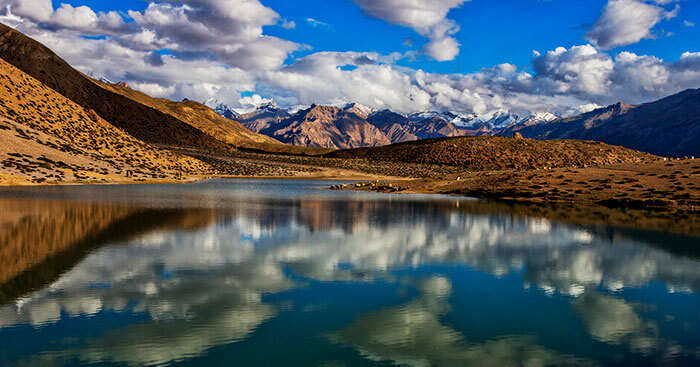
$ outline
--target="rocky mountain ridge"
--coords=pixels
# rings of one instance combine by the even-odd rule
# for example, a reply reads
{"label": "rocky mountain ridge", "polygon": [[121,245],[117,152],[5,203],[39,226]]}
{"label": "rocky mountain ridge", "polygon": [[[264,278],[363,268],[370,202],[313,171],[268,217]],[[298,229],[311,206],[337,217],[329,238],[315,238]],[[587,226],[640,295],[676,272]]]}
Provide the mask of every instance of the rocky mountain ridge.
{"label": "rocky mountain ridge", "polygon": [[[550,112],[537,112],[525,115],[519,115],[507,110],[499,109],[481,114],[451,111],[427,111],[408,114],[402,114],[386,109],[377,111],[356,103],[351,103],[334,107],[356,116],[358,125],[368,123],[379,129],[388,142],[395,143],[433,138],[467,136],[512,136],[517,133],[527,138],[542,139],[570,139],[595,140],[635,149],[654,154],[679,157],[700,155],[700,93],[700,89],[690,89],[672,96],[638,106],[619,103],[567,118],[562,118]],[[244,116],[243,125],[254,131],[273,137],[277,137],[274,126],[278,123],[295,115],[280,107],[266,105]],[[287,142],[338,149],[348,147],[352,148],[381,145],[385,139],[379,137],[375,140],[350,139],[340,126],[353,126],[346,121],[333,131],[337,140],[354,141],[351,145],[335,145],[319,141],[313,136],[307,135],[293,138],[294,131],[285,131]],[[320,130],[322,126],[316,126],[314,130]]]}
{"label": "rocky mountain ridge", "polygon": [[639,105],[630,105],[621,102],[576,116],[557,120],[544,124],[512,126],[502,131],[501,135],[508,136],[518,132],[527,138],[542,139],[575,139],[594,140],[660,155],[676,157],[691,156],[700,156],[700,89],[689,89],[659,100]]}
{"label": "rocky mountain ridge", "polygon": [[[408,114],[403,114],[388,110],[376,110],[358,103],[350,103],[333,106],[311,106],[293,113],[271,102],[259,106],[255,111],[241,115],[238,120],[246,127],[254,132],[263,134],[290,144],[337,149],[373,146],[432,138],[467,136],[496,135],[507,128],[520,124],[534,125],[553,121],[559,117],[547,112],[539,113],[522,117],[505,110],[498,110],[482,115],[448,111],[430,111]],[[309,120],[305,117],[309,110],[323,109],[329,113],[322,118]],[[331,131],[321,131],[332,124]],[[375,127],[379,132],[373,131]]]}

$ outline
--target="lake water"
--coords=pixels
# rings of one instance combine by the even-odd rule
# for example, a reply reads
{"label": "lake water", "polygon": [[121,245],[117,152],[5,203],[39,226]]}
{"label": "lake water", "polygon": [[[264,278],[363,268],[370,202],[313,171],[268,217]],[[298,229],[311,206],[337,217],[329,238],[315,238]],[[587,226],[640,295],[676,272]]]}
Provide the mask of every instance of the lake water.
{"label": "lake water", "polygon": [[489,213],[487,203],[481,211],[473,200],[439,196],[401,195],[329,191],[327,181],[222,180],[180,185],[140,185],[1,189],[0,196],[0,366],[375,366],[700,366],[700,251],[697,238],[595,226],[584,227],[502,213]]}

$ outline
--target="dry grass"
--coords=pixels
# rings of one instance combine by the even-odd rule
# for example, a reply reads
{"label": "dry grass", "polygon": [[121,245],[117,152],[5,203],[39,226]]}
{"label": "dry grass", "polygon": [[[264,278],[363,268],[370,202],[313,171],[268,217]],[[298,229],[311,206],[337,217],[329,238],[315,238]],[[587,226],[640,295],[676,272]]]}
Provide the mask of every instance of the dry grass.
{"label": "dry grass", "polygon": [[123,85],[105,83],[93,80],[93,82],[102,87],[142,104],[168,114],[202,131],[216,139],[236,147],[251,148],[260,148],[266,146],[283,145],[282,143],[264,135],[255,133],[243,127],[240,123],[221,116],[208,107],[194,101],[177,102],[165,99],[154,98]]}
{"label": "dry grass", "polygon": [[125,176],[127,170],[133,171],[136,178],[148,179],[169,177],[177,172],[200,173],[209,171],[210,166],[196,159],[154,147],[137,139],[108,123],[92,112],[85,109],[4,61],[0,59],[0,140],[4,143],[0,147],[0,171],[16,177],[22,177],[31,182],[95,181],[106,180],[114,176]]}
{"label": "dry grass", "polygon": [[658,159],[654,156],[629,149],[593,141],[561,140],[540,141],[536,140],[495,137],[457,137],[455,138],[429,139],[373,148],[363,148],[331,152],[325,156],[329,157],[351,159],[366,159],[377,161],[442,165],[457,167],[472,171],[511,169],[533,169],[563,167],[588,167],[633,162],[646,162]]}
{"label": "dry grass", "polygon": [[76,70],[50,50],[38,42],[11,28],[0,24],[0,57],[14,66],[85,109],[94,111],[96,115],[138,139],[147,143],[166,146],[173,145],[215,152],[220,152],[233,149],[232,147],[179,120],[174,117],[97,85],[89,78]]}

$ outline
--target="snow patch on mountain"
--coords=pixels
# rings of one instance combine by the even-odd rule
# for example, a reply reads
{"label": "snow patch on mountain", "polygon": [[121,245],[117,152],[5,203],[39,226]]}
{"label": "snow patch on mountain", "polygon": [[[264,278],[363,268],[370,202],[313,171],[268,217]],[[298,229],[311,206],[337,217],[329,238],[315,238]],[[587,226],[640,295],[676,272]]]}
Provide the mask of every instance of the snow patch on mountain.
{"label": "snow patch on mountain", "polygon": [[375,109],[361,104],[359,103],[354,102],[345,104],[341,108],[348,112],[354,113],[359,116],[366,119],[370,115],[376,111]]}
{"label": "snow patch on mountain", "polygon": [[547,112],[539,112],[525,118],[518,122],[519,125],[525,125],[529,126],[544,123],[548,123],[553,121],[559,119],[559,117],[551,113]]}
{"label": "snow patch on mountain", "polygon": [[236,120],[240,118],[240,114],[235,110],[226,104],[221,102],[214,98],[210,98],[204,102],[204,106],[205,105],[213,109],[215,112],[224,117],[232,120]]}

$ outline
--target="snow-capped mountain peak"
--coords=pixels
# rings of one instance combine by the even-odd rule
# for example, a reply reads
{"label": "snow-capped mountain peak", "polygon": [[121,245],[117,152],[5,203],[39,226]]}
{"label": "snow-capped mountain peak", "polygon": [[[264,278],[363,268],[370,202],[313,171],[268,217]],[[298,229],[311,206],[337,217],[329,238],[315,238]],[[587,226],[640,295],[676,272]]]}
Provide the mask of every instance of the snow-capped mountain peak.
{"label": "snow-capped mountain peak", "polygon": [[376,110],[370,107],[361,104],[356,102],[346,103],[342,108],[343,110],[354,113],[362,118],[366,118],[370,115],[376,111]]}
{"label": "snow-capped mountain peak", "polygon": [[548,112],[540,112],[529,115],[526,117],[522,117],[508,110],[502,109],[496,109],[479,115],[472,113],[449,111],[442,112],[432,111],[419,112],[408,115],[409,120],[416,122],[420,122],[435,118],[440,118],[451,123],[459,128],[470,130],[475,130],[498,131],[517,124],[526,124],[530,125],[554,121],[560,117]]}
{"label": "snow-capped mountain peak", "polygon": [[265,102],[258,105],[256,109],[257,111],[261,111],[276,112],[280,110],[280,108],[273,99],[270,100]]}
{"label": "snow-capped mountain peak", "polygon": [[204,106],[205,105],[211,108],[218,114],[224,117],[232,120],[236,120],[240,118],[240,114],[237,113],[234,109],[214,98],[210,98],[204,102]]}
{"label": "snow-capped mountain peak", "polygon": [[548,123],[553,121],[559,119],[559,117],[551,113],[547,112],[537,112],[523,119],[516,124],[520,125],[529,126],[545,123]]}
{"label": "snow-capped mountain peak", "polygon": [[537,112],[531,116],[531,119],[537,120],[539,121],[550,122],[555,120],[559,118],[559,117],[551,113],[547,112]]}

